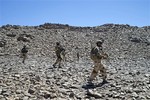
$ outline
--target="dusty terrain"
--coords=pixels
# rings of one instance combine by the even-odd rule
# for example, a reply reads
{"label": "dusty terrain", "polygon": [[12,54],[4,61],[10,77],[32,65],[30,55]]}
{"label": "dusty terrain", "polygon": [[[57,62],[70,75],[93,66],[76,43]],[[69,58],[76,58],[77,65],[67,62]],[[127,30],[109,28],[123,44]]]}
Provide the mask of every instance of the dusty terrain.
{"label": "dusty terrain", "polygon": [[[93,27],[78,27],[66,25],[58,24],[53,24],[48,23],[38,26],[29,26],[7,25],[0,27],[0,100],[150,100],[150,26],[140,27],[133,26],[127,25],[111,24],[107,24],[99,26]],[[93,63],[89,57],[89,53],[91,49],[94,45],[96,41],[102,37],[105,41],[103,45],[105,52],[109,54],[109,59],[103,61],[103,63],[107,69],[108,79],[109,83],[99,87],[85,89],[81,87],[86,84],[89,76],[92,70]],[[60,41],[65,48],[67,52],[67,58],[66,62],[62,62],[62,68],[53,68],[52,64],[55,62],[56,57],[54,51],[55,42]],[[27,45],[29,50],[27,59],[23,65],[22,58],[20,58],[20,49],[24,46],[22,45]],[[98,84],[102,82],[101,75],[100,75],[95,79],[94,84]],[[76,53],[79,52],[80,56],[79,62],[77,59]]]}

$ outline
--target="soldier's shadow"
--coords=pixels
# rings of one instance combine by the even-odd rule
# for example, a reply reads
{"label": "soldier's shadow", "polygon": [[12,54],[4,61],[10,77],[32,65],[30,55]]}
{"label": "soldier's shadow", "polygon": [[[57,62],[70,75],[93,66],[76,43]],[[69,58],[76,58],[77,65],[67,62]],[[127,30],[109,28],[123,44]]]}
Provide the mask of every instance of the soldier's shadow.
{"label": "soldier's shadow", "polygon": [[82,88],[87,89],[94,89],[95,88],[104,86],[104,85],[109,83],[110,82],[105,83],[101,82],[103,83],[95,84],[88,84],[82,85]]}

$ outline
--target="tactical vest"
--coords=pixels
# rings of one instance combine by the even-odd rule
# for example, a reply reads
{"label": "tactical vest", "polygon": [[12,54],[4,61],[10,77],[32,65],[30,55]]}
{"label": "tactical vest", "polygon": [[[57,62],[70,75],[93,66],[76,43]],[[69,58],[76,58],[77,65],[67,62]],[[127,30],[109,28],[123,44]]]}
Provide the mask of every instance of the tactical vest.
{"label": "tactical vest", "polygon": [[58,46],[56,46],[55,49],[56,54],[58,58],[61,58],[60,54],[63,50],[64,51],[66,50],[60,45]]}
{"label": "tactical vest", "polygon": [[29,51],[25,48],[22,48],[21,52],[23,53],[27,53]]}
{"label": "tactical vest", "polygon": [[102,49],[102,47],[97,47],[97,46],[93,48],[92,49],[90,55],[92,60],[98,59],[102,59],[102,56],[101,56],[103,52]]}

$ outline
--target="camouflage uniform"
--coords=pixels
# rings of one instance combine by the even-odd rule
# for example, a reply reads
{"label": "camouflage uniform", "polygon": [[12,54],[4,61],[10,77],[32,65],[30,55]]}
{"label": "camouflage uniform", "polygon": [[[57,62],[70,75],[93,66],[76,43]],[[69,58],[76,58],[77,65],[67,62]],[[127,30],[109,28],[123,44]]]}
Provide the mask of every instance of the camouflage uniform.
{"label": "camouflage uniform", "polygon": [[22,63],[24,63],[26,58],[27,58],[27,53],[28,51],[25,45],[24,45],[22,49],[21,50],[21,56],[23,59]]}
{"label": "camouflage uniform", "polygon": [[55,68],[56,64],[59,64],[59,67],[62,67],[60,65],[62,60],[65,60],[65,49],[61,46],[59,42],[56,42],[55,51],[57,57],[56,61],[53,65]]}
{"label": "camouflage uniform", "polygon": [[97,44],[97,46],[93,48],[92,48],[90,56],[94,63],[94,68],[90,76],[89,80],[90,82],[94,80],[94,79],[97,75],[100,70],[100,74],[101,73],[103,78],[103,82],[106,82],[107,74],[106,75],[106,70],[102,63],[101,62],[102,59],[105,59],[109,56],[105,53],[104,53],[102,49],[103,49],[102,46],[103,41],[99,41],[95,44]]}

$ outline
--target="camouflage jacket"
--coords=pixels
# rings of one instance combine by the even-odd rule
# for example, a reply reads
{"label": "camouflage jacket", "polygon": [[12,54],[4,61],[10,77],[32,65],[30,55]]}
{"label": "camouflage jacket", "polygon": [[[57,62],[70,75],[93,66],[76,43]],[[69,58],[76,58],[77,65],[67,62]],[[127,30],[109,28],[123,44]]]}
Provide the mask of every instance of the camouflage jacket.
{"label": "camouflage jacket", "polygon": [[100,59],[98,60],[102,59],[105,59],[109,56],[105,53],[104,52],[102,47],[97,47],[97,46],[93,48],[92,49],[90,53],[91,59],[93,60]]}
{"label": "camouflage jacket", "polygon": [[59,45],[55,47],[55,52],[58,58],[59,57],[60,57],[61,52],[66,50],[60,45]]}

